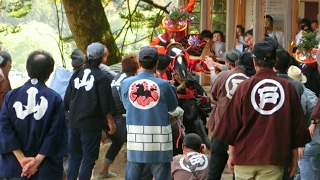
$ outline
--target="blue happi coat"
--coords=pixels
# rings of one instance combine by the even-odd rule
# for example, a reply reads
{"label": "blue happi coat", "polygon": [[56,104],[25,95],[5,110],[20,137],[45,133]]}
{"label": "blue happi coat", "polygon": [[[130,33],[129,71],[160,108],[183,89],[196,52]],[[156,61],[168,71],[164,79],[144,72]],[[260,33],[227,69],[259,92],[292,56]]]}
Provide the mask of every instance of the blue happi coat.
{"label": "blue happi coat", "polygon": [[141,71],[137,76],[128,78],[123,81],[122,82],[119,90],[122,101],[126,110],[127,138],[127,158],[129,162],[145,163],[168,162],[172,161],[173,150],[172,143],[172,132],[168,115],[168,111],[173,111],[178,105],[176,90],[169,82],[155,77],[154,74],[148,71]]}
{"label": "blue happi coat", "polygon": [[36,174],[32,176],[35,179],[44,180],[42,179],[53,180],[62,179],[62,160],[63,156],[67,156],[67,131],[64,108],[60,95],[48,88],[46,86],[43,82],[38,82],[35,78],[27,82],[21,87],[10,91],[5,97],[0,116],[0,178],[2,177],[19,178],[22,171],[22,168],[12,152],[14,150],[21,149],[26,157],[35,157],[38,153],[46,156],[42,163],[40,165]]}

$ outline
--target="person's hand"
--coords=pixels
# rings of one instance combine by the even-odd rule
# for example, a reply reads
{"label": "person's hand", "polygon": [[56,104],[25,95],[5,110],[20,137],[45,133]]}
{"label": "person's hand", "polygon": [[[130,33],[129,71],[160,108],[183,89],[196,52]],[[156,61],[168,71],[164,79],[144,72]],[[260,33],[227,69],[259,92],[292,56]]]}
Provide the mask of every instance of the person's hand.
{"label": "person's hand", "polygon": [[24,157],[20,159],[19,162],[22,168],[27,164],[32,161],[35,161],[34,157]]}
{"label": "person's hand", "polygon": [[298,156],[299,160],[302,159],[302,158],[304,154],[304,147],[299,147],[298,150]]}
{"label": "person's hand", "polygon": [[288,170],[290,173],[290,177],[293,177],[295,174],[297,169],[298,157],[298,150],[296,149],[294,149],[292,153],[292,158],[291,167],[288,168]]}
{"label": "person's hand", "polygon": [[234,172],[234,163],[233,165],[234,160],[234,156],[233,155],[229,155],[229,157],[227,163],[228,167],[230,171]]}
{"label": "person's hand", "polygon": [[308,129],[309,129],[310,136],[313,137],[314,136],[314,132],[316,125],[317,124],[311,124]]}
{"label": "person's hand", "polygon": [[108,121],[108,125],[110,130],[109,130],[108,134],[112,135],[113,134],[114,134],[116,130],[116,126],[114,122],[115,121]]}
{"label": "person's hand", "polygon": [[108,138],[106,136],[102,136],[101,139],[101,143],[104,144],[105,144]]}
{"label": "person's hand", "polygon": [[33,161],[28,162],[23,168],[22,170],[21,177],[25,177],[29,178],[33,175],[35,174],[38,169],[38,166],[41,164],[34,159],[36,158],[33,158]]}
{"label": "person's hand", "polygon": [[205,56],[205,61],[208,67],[208,68],[213,67],[215,67],[215,63],[213,59],[211,57],[207,56]]}

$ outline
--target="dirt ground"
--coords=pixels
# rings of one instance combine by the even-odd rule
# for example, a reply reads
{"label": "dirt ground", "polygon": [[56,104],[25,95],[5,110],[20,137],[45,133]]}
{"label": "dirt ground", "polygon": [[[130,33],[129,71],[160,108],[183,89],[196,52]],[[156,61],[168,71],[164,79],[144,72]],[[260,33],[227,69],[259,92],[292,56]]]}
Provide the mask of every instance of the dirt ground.
{"label": "dirt ground", "polygon": [[[124,175],[126,163],[126,144],[124,144],[124,145],[116,158],[114,162],[110,167],[110,170],[118,175],[117,177],[113,178],[109,178],[107,179],[114,180],[122,180],[124,179]],[[103,165],[103,160],[105,156],[105,154],[109,147],[111,143],[109,141],[109,143],[102,145],[101,146],[99,155],[99,159],[97,161],[94,169],[93,174],[92,180],[97,180],[97,176],[98,172],[102,169]],[[223,173],[221,180],[232,180],[232,173],[226,168],[224,172]]]}

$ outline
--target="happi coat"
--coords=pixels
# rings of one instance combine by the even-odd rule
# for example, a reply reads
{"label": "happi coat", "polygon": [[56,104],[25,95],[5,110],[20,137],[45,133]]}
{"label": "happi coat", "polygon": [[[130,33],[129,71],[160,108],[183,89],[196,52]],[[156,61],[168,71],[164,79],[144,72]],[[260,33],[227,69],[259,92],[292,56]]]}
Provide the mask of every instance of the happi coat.
{"label": "happi coat", "polygon": [[49,88],[42,82],[33,79],[26,82],[23,86],[9,92],[5,97],[0,116],[0,177],[19,178],[22,172],[22,168],[12,151],[20,148],[26,157],[35,157],[38,153],[46,156],[38,168],[38,171],[31,177],[38,180],[53,180],[62,179],[63,163],[63,157],[67,155],[67,130],[64,107],[60,95]]}
{"label": "happi coat", "polygon": [[234,68],[235,69],[220,72],[215,80],[212,85],[210,91],[212,97],[217,103],[217,104],[210,114],[209,118],[206,125],[207,129],[213,134],[219,126],[220,119],[223,114],[233,95],[234,94],[239,83],[248,78],[244,73],[242,69],[238,66]]}
{"label": "happi coat", "polygon": [[252,77],[239,84],[233,97],[221,118],[219,128],[213,136],[225,142],[230,145],[234,146],[234,165],[272,165],[290,167],[292,156],[292,150],[299,147],[303,147],[310,139],[299,97],[298,97],[292,84],[288,81],[282,78],[278,77],[272,69],[262,68]]}
{"label": "happi coat", "polygon": [[172,133],[168,112],[175,110],[178,104],[177,95],[175,87],[170,84],[170,82],[162,79],[156,78],[154,74],[148,71],[143,70],[136,76],[128,78],[122,81],[119,91],[120,93],[121,99],[126,109],[127,139],[127,161],[141,163],[170,162],[173,156]]}
{"label": "happi coat", "polygon": [[101,130],[107,127],[107,122],[106,118],[107,114],[111,113],[115,110],[116,112],[109,79],[98,67],[87,65],[85,67],[76,71],[72,76],[69,82],[66,92],[64,100],[66,110],[69,110],[70,118],[68,124],[70,128],[80,129],[84,129]]}

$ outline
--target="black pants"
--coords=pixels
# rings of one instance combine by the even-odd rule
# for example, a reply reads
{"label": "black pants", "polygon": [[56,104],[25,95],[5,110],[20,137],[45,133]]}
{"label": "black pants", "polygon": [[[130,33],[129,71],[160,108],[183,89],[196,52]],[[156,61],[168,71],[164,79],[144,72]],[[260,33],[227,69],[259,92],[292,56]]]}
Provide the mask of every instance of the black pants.
{"label": "black pants", "polygon": [[228,149],[228,145],[220,141],[213,137],[212,136],[211,142],[212,142],[210,162],[209,163],[209,171],[208,175],[207,180],[220,180],[223,172],[227,163],[228,157],[227,151]]}

